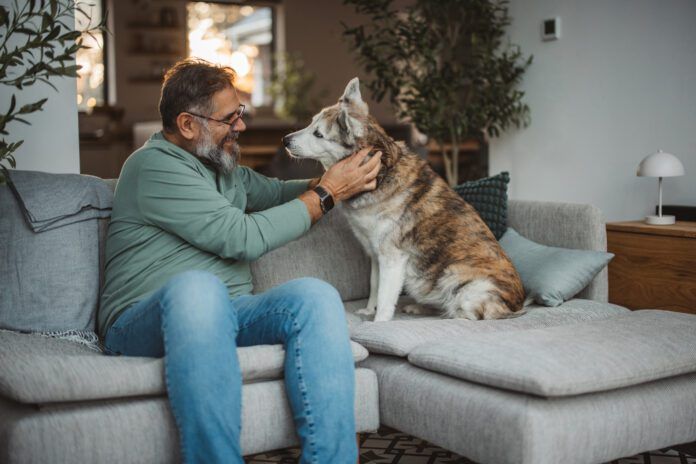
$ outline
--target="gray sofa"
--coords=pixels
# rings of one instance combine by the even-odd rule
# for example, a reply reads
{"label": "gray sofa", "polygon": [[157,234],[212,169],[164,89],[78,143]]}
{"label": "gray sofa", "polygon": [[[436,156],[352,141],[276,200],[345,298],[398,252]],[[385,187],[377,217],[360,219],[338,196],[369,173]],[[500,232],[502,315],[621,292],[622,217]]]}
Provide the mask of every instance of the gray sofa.
{"label": "gray sofa", "polygon": [[[256,292],[300,276],[314,276],[334,284],[344,298],[357,366],[355,408],[359,432],[375,430],[381,423],[422,438],[481,463],[593,463],[696,440],[696,316],[658,311],[634,311],[607,303],[607,271],[603,271],[578,297],[555,308],[532,306],[524,316],[509,320],[472,322],[398,313],[394,321],[375,323],[362,319],[353,312],[365,304],[369,291],[369,263],[338,210],[325,217],[304,237],[262,257],[252,267]],[[14,463],[79,462],[150,463],[179,461],[176,431],[167,403],[161,358],[109,357],[78,343],[34,334],[0,331],[0,462]],[[297,444],[282,381],[282,346],[258,346],[238,350],[244,375],[242,445],[245,455]],[[588,205],[510,201],[508,223],[526,237],[547,245],[600,250],[607,248],[601,212]],[[102,257],[106,219],[99,219],[93,233],[82,242]],[[98,277],[101,259],[92,272]]]}

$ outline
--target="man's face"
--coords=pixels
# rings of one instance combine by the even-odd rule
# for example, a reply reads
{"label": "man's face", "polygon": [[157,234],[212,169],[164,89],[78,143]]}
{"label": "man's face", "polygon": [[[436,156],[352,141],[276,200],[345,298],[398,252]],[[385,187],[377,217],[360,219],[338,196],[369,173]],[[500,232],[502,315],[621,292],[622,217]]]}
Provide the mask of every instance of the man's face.
{"label": "man's face", "polygon": [[[199,137],[195,139],[195,154],[201,158],[208,160],[219,172],[226,174],[232,171],[239,164],[240,150],[237,140],[239,133],[247,128],[241,118],[237,118],[240,110],[240,101],[234,88],[230,87],[222,90],[213,95],[213,113],[209,115],[209,119],[197,118],[201,128]],[[234,121],[232,126],[224,123]]]}

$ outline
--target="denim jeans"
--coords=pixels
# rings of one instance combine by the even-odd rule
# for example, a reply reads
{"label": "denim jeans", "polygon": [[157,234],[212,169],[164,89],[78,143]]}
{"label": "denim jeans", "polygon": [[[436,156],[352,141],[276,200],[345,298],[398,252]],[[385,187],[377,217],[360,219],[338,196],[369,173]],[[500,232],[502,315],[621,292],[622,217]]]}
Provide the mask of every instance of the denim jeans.
{"label": "denim jeans", "polygon": [[182,457],[186,463],[243,463],[240,442],[242,381],[236,347],[264,344],[283,344],[285,348],[284,375],[285,387],[302,447],[301,462],[323,464],[355,463],[357,459],[354,410],[354,366],[343,305],[337,291],[329,284],[314,278],[296,279],[256,295],[245,295],[230,299],[225,285],[213,274],[202,271],[187,271],[173,277],[149,297],[128,307],[111,326],[105,338],[107,353],[134,356],[164,357],[166,383],[170,407],[178,429]]}

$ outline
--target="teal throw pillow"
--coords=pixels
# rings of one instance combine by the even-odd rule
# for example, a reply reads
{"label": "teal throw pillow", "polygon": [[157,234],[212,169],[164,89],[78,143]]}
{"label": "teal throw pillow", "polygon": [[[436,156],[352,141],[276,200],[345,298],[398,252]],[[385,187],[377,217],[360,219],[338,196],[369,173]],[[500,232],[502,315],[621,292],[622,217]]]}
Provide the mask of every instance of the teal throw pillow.
{"label": "teal throw pillow", "polygon": [[586,287],[614,256],[612,253],[551,247],[539,244],[522,236],[509,227],[499,242],[518,272],[522,281],[528,300],[531,296],[536,303],[546,306],[557,306],[570,299]]}
{"label": "teal throw pillow", "polygon": [[508,172],[502,172],[497,175],[472,181],[467,181],[453,188],[465,201],[475,208],[483,220],[488,226],[493,233],[496,239],[500,240],[507,229],[507,188],[510,178]]}

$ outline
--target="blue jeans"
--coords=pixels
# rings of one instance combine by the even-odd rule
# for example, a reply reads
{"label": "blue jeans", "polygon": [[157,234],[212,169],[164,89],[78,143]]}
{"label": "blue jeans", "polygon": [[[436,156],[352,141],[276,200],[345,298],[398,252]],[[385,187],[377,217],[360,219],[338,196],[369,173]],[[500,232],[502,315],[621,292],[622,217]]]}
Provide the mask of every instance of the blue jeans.
{"label": "blue jeans", "polygon": [[112,325],[105,338],[107,353],[134,356],[164,357],[165,373],[169,402],[178,430],[183,459],[187,463],[243,463],[240,442],[242,381],[236,347],[264,344],[284,344],[286,352],[284,367],[285,387],[302,447],[301,463],[355,463],[357,459],[354,411],[354,366],[343,305],[337,291],[329,284],[314,278],[296,279],[256,295],[245,295],[230,299],[225,285],[213,274],[201,271],[188,271],[175,276],[151,296],[127,308]]}

